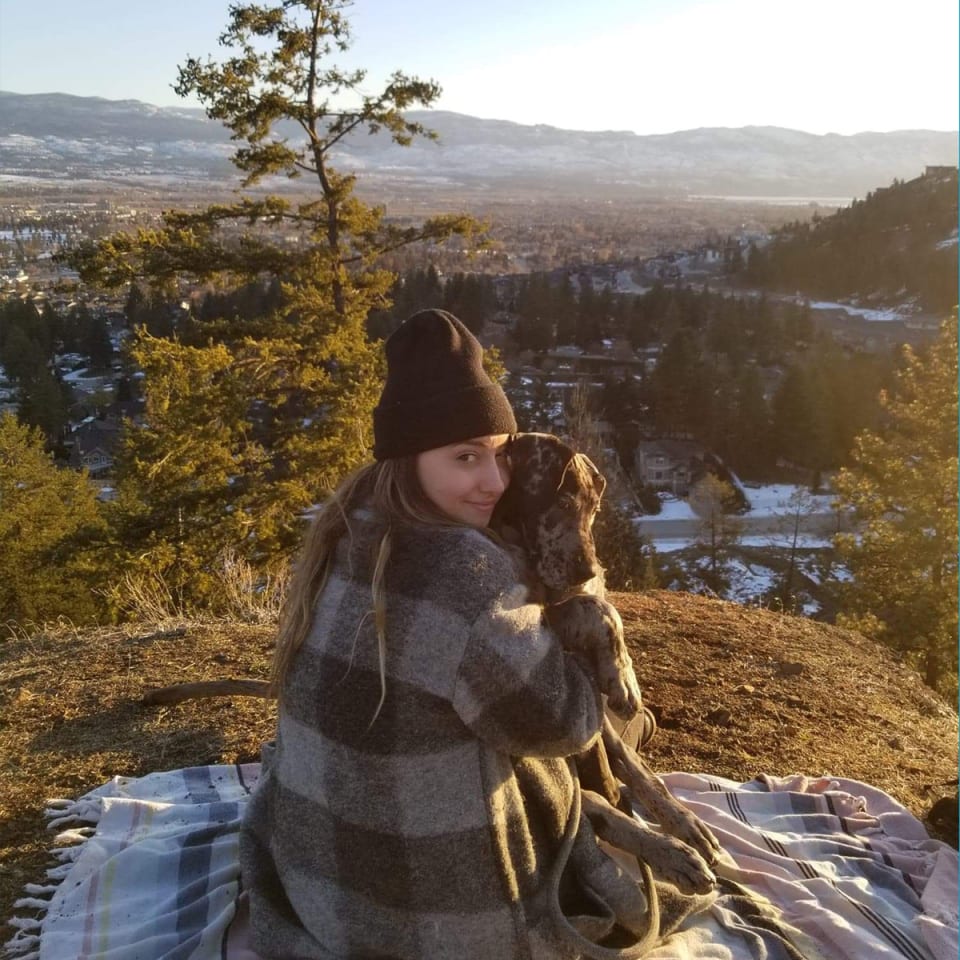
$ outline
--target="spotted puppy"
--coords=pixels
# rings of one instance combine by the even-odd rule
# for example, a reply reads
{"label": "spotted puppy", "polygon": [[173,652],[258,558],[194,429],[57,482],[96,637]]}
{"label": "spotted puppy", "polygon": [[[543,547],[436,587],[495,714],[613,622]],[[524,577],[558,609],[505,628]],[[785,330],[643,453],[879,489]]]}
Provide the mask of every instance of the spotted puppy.
{"label": "spotted puppy", "polygon": [[[529,433],[515,435],[510,441],[511,480],[495,511],[490,526],[515,550],[534,599],[544,605],[545,616],[564,647],[588,659],[611,711],[622,720],[629,720],[641,710],[641,696],[617,611],[604,598],[603,572],[597,558],[592,527],[607,482],[593,463],[551,434]],[[660,878],[676,884],[683,892],[706,891],[715,882],[710,866],[721,849],[709,829],[673,797],[632,748],[624,742],[610,718],[605,719],[602,739],[576,761],[583,790],[584,808],[599,836],[644,860]],[[647,830],[632,815],[631,795],[666,832]]]}
{"label": "spotted puppy", "polygon": [[596,555],[592,526],[607,482],[592,462],[550,434],[531,433],[514,435],[509,445],[512,479],[496,508],[490,525],[514,551],[535,601],[544,605],[546,617],[566,648],[588,658],[611,710],[623,720],[630,720],[641,708],[641,696],[624,639],[622,623],[615,608],[603,599],[603,572]]}

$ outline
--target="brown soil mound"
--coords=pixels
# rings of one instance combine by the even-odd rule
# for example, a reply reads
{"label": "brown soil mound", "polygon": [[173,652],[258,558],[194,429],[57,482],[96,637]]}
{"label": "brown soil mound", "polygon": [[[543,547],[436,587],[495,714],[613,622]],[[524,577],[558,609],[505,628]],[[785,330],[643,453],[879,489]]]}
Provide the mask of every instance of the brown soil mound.
{"label": "brown soil mound", "polygon": [[[647,752],[655,769],[707,772],[743,782],[760,773],[834,775],[869,782],[887,791],[920,816],[947,790],[941,785],[957,776],[957,714],[886,650],[856,634],[806,620],[679,593],[656,591],[646,594],[615,594],[646,700],[662,727]],[[41,877],[51,836],[45,832],[41,814],[46,798],[77,796],[116,775],[137,776],[156,770],[199,764],[255,760],[273,730],[274,704],[259,699],[239,697],[189,701],[175,706],[149,707],[139,702],[146,689],[184,681],[266,676],[274,634],[272,627],[206,622],[167,629],[125,628],[77,632],[58,631],[5,640],[0,647],[0,919],[8,917],[24,883]]]}

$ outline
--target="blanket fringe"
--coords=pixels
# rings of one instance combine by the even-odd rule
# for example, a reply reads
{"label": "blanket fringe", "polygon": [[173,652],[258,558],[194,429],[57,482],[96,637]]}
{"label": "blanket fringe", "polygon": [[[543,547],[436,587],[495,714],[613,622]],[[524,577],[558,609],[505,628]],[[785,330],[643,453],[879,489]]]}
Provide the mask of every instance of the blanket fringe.
{"label": "blanket fringe", "polygon": [[98,823],[102,812],[102,799],[98,797],[93,798],[82,797],[74,801],[60,799],[46,800],[47,805],[44,811],[44,815],[48,820],[47,829],[56,829],[63,825],[71,823],[80,823],[93,826]]}
{"label": "blanket fringe", "polygon": [[56,891],[58,884],[41,884],[27,883],[24,887],[25,893],[33,895],[44,895],[51,894]]}
{"label": "blanket fringe", "polygon": [[46,876],[50,879],[56,882],[57,886],[67,876],[72,866],[72,862],[63,863],[58,866],[49,868],[45,871]]}
{"label": "blanket fringe", "polygon": [[4,944],[5,955],[16,960],[39,960],[39,937],[30,937],[20,941],[14,939]]}
{"label": "blanket fringe", "polygon": [[46,910],[49,906],[49,900],[32,897],[24,897],[16,900],[13,905],[15,909],[22,908],[42,910]]}
{"label": "blanket fringe", "polygon": [[[36,910],[35,916],[16,915],[5,922],[17,931],[0,949],[3,957],[12,960],[39,960],[40,937],[43,921],[60,884],[67,875],[82,852],[86,840],[95,834],[95,825],[99,822],[102,811],[102,799],[82,797],[77,800],[56,798],[47,800],[44,812],[48,830],[59,830],[54,839],[55,846],[48,852],[57,864],[45,870],[48,883],[28,883],[24,885],[25,896],[16,900],[13,905],[15,910]],[[77,824],[69,829],[60,829],[69,824]]]}
{"label": "blanket fringe", "polygon": [[[24,897],[13,902],[14,909],[31,909],[37,911],[36,916],[25,916],[15,915],[6,921],[7,925],[15,928],[16,932],[0,949],[3,957],[9,960],[38,960],[41,937],[42,923],[50,904],[50,898]],[[50,897],[57,887],[50,887]],[[38,885],[30,884],[26,886],[36,889]],[[48,890],[44,887],[44,893]]]}
{"label": "blanket fringe", "polygon": [[[6,924],[15,928],[16,932],[2,947],[2,956],[11,960],[39,960],[40,937],[42,921],[50,905],[50,900],[36,897],[26,897],[14,901],[14,909],[32,909],[38,911],[36,916],[22,916],[16,915],[7,920]],[[32,884],[27,887],[38,887]]]}
{"label": "blanket fringe", "polygon": [[94,827],[78,827],[60,833],[55,837],[54,842],[60,846],[54,848],[54,851],[73,848],[85,840],[94,835],[96,831]]}
{"label": "blanket fringe", "polygon": [[3,945],[3,956],[19,960],[35,960],[39,959],[40,936],[40,919],[15,916],[6,922],[17,929],[15,935]]}

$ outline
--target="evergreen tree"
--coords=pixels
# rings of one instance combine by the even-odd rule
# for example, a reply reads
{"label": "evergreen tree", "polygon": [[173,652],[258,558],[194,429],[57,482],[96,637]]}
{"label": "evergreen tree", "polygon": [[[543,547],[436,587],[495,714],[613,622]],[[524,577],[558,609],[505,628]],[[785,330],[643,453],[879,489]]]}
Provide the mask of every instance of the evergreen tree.
{"label": "evergreen tree", "polygon": [[694,334],[689,329],[680,328],[663,349],[651,378],[652,394],[655,399],[654,421],[661,435],[698,435],[710,402],[711,384]]}
{"label": "evergreen tree", "polygon": [[68,423],[68,412],[71,396],[70,387],[57,379],[46,364],[41,363],[33,369],[19,378],[17,395],[18,405],[18,418],[22,423],[39,428],[46,437],[51,446],[57,442]]}
{"label": "evergreen tree", "polygon": [[258,556],[265,566],[278,550],[278,541],[289,520],[280,502],[271,510],[271,500],[261,497],[258,488],[271,484],[270,460],[263,446],[257,442],[247,394],[239,378],[227,376],[236,358],[223,344],[198,349],[142,333],[131,350],[131,361],[144,372],[147,386],[144,426],[124,433],[117,459],[118,500],[107,506],[116,542],[121,548],[105,559],[106,567],[126,567],[122,546],[136,544],[140,553],[132,575],[163,582],[184,608],[215,604],[217,587],[215,560],[227,550],[236,550],[246,541],[247,555]]}
{"label": "evergreen tree", "polygon": [[45,368],[48,360],[38,342],[32,339],[26,329],[18,324],[11,327],[4,339],[3,348],[0,357],[8,378],[18,384],[35,376],[38,368]]}
{"label": "evergreen tree", "polygon": [[[145,545],[152,545],[170,573],[176,564],[158,537],[181,536],[177,577],[210,570],[212,552],[231,539],[238,553],[262,566],[290,553],[303,531],[302,511],[330,491],[346,472],[369,457],[371,411],[380,390],[380,347],[366,336],[366,318],[373,307],[384,306],[395,277],[376,266],[379,256],[408,244],[471,235],[478,225],[468,216],[444,215],[407,228],[386,221],[383,208],[365,205],[354,193],[355,177],[339,173],[330,162],[337,149],[352,136],[384,131],[400,146],[432,133],[404,116],[404,111],[433,103],[441,92],[437,84],[394,72],[382,92],[366,95],[364,70],[343,71],[329,60],[352,40],[343,0],[289,0],[272,4],[233,4],[220,42],[226,51],[223,61],[190,59],[180,68],[177,94],[197,96],[210,118],[222,121],[239,145],[232,159],[248,188],[268,176],[311,177],[316,196],[300,201],[259,194],[199,211],[168,211],[160,229],[117,234],[72,255],[84,278],[115,286],[144,281],[169,304],[183,283],[214,283],[222,290],[237,290],[254,281],[280,284],[275,310],[250,320],[237,315],[191,332],[190,344],[168,339],[171,330],[141,330],[131,350],[146,376],[147,426],[130,433],[117,480],[139,496],[119,498],[132,512],[126,525],[131,558],[153,564]],[[280,135],[278,124],[293,121],[300,137]],[[134,504],[163,490],[156,502]],[[206,405],[200,416],[198,395]]]}
{"label": "evergreen tree", "polygon": [[837,536],[837,546],[853,577],[844,597],[844,622],[882,640],[917,660],[930,686],[955,694],[957,663],[957,461],[957,317],[955,313],[924,358],[905,348],[905,363],[890,394],[880,397],[886,422],[875,432],[866,430],[857,439],[851,467],[841,471],[835,483],[841,509],[852,510],[855,532]]}
{"label": "evergreen tree", "polygon": [[744,367],[734,384],[734,399],[728,457],[741,476],[758,478],[770,464],[770,415],[759,370],[754,364]]}
{"label": "evergreen tree", "polygon": [[51,351],[59,351],[62,347],[62,342],[64,335],[64,322],[61,316],[49,301],[45,301],[40,312],[42,326],[48,331],[50,337]]}
{"label": "evergreen tree", "polygon": [[601,337],[602,333],[601,319],[603,312],[603,300],[594,290],[591,278],[587,275],[582,275],[574,336],[574,343],[582,349],[587,349]]}
{"label": "evergreen tree", "polygon": [[565,273],[562,281],[556,292],[554,313],[556,322],[556,345],[568,345],[573,343],[576,335],[577,315],[577,297],[569,273]]}
{"label": "evergreen tree", "polygon": [[553,305],[552,292],[547,278],[542,274],[533,274],[523,282],[517,294],[516,310],[518,318],[513,337],[518,349],[539,352],[547,351],[554,346]]}
{"label": "evergreen tree", "polygon": [[94,619],[97,610],[87,563],[74,538],[99,525],[95,491],[84,474],[58,468],[46,450],[42,432],[21,424],[10,413],[0,416],[0,620],[20,623],[49,621],[64,616],[79,624]]}
{"label": "evergreen tree", "polygon": [[473,334],[479,335],[482,331],[487,318],[493,314],[496,304],[496,298],[491,278],[474,274],[457,273],[449,280],[444,288],[442,302],[444,308],[458,317]]}
{"label": "evergreen tree", "polygon": [[91,367],[97,370],[105,370],[109,368],[114,355],[114,349],[110,337],[107,319],[102,313],[91,313],[89,322],[83,333],[83,338],[80,345],[80,351],[89,359]]}
{"label": "evergreen tree", "polygon": [[789,302],[785,308],[785,324],[784,335],[787,341],[794,345],[808,345],[813,342],[816,330],[809,299],[805,299],[800,302]]}
{"label": "evergreen tree", "polygon": [[131,283],[128,292],[124,308],[124,315],[126,322],[126,327],[131,328],[137,326],[142,322],[141,313],[146,303],[147,298],[141,286],[137,283]]}
{"label": "evergreen tree", "polygon": [[772,430],[774,447],[778,455],[787,461],[813,469],[822,469],[829,462],[827,453],[829,428],[826,400],[823,391],[817,388],[817,373],[796,363],[788,369],[773,398],[773,423]]}

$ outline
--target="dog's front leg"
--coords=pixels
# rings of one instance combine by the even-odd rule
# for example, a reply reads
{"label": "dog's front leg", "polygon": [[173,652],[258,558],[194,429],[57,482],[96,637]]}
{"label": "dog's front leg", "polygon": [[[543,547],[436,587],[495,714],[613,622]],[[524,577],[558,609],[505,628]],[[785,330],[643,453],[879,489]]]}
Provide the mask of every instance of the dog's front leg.
{"label": "dog's front leg", "polygon": [[707,893],[716,884],[716,877],[702,856],[698,852],[678,838],[657,832],[611,806],[603,797],[589,790],[582,790],[582,810],[589,820],[597,836],[618,849],[630,853],[647,864],[655,876],[675,885],[684,894]]}
{"label": "dog's front leg", "polygon": [[681,840],[693,848],[710,864],[715,864],[722,848],[711,830],[693,813],[685,807],[668,791],[663,783],[646,765],[636,752],[621,739],[612,726],[608,718],[604,717],[603,738],[612,770],[628,788],[632,794],[664,831]]}
{"label": "dog's front leg", "polygon": [[616,715],[627,720],[636,715],[641,708],[642,698],[625,641],[621,618],[613,605],[598,596],[577,593],[568,599],[546,607],[545,612],[548,622],[565,649],[586,655],[593,666],[599,689],[607,696],[608,704]]}

